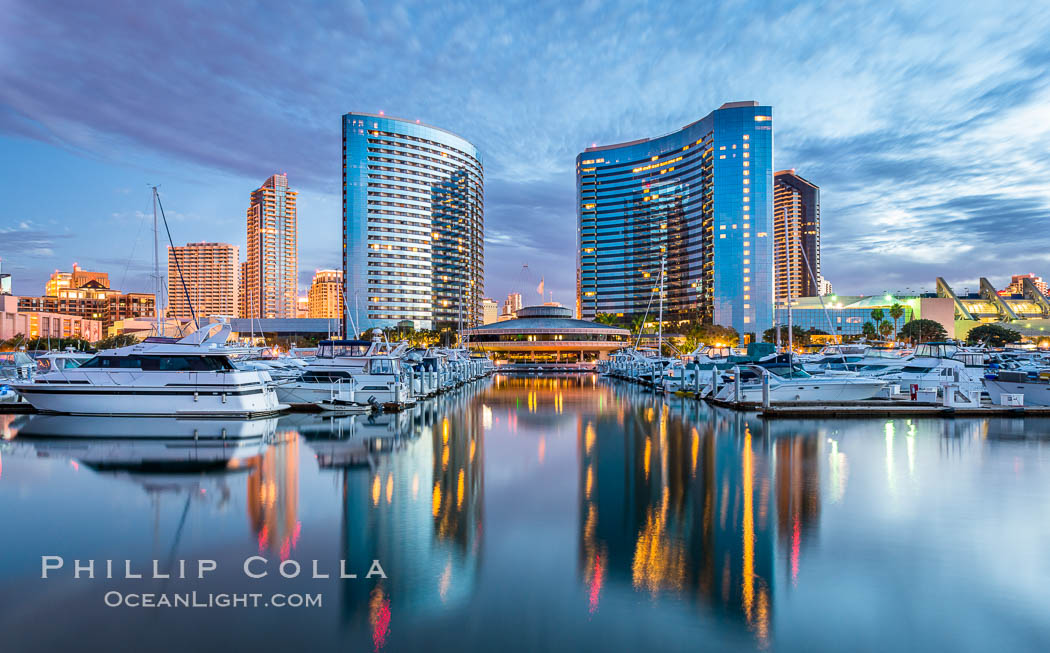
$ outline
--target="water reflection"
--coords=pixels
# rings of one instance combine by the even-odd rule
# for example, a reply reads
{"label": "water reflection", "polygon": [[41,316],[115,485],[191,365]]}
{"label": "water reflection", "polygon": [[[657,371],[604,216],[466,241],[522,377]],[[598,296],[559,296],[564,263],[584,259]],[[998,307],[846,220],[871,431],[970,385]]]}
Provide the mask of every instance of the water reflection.
{"label": "water reflection", "polygon": [[341,482],[342,510],[342,555],[348,569],[366,571],[375,559],[395,573],[373,583],[345,583],[341,585],[342,615],[347,625],[370,627],[375,647],[384,645],[391,622],[445,611],[469,601],[475,588],[482,540],[484,432],[482,407],[472,401],[479,390],[470,386],[397,414],[313,419],[308,428],[297,428],[315,454],[323,473],[338,473]]}
{"label": "water reflection", "polygon": [[[581,569],[591,612],[597,609],[605,583],[627,583],[637,592],[654,599],[666,594],[688,596],[719,611],[736,615],[765,639],[771,620],[775,529],[770,501],[775,471],[770,443],[733,413],[720,413],[705,423],[696,423],[657,398],[628,387],[617,387],[610,410],[581,418],[579,436],[581,452]],[[791,469],[785,482],[798,486],[805,472]],[[777,495],[789,504],[798,488],[789,486]],[[792,467],[790,456],[779,465]]]}
{"label": "water reflection", "polygon": [[[498,376],[397,413],[371,416],[289,415],[277,420],[233,421],[0,415],[0,522],[18,527],[8,560],[29,560],[53,544],[47,533],[96,547],[93,557],[213,557],[238,563],[251,554],[278,560],[319,558],[326,571],[363,574],[379,559],[389,578],[305,580],[295,590],[326,592],[325,608],[271,628],[273,612],[243,613],[245,648],[292,647],[308,636],[330,648],[461,650],[495,648],[510,639],[524,649],[685,649],[702,640],[713,648],[834,649],[856,632],[885,649],[1017,649],[1049,633],[1037,610],[1049,599],[1050,569],[1041,553],[1050,516],[1041,498],[1050,490],[1050,421],[1030,419],[767,420],[590,377],[526,378]],[[204,645],[230,630],[228,622],[189,632],[175,616],[159,613],[147,619],[123,613],[118,626],[150,635],[178,633]],[[71,591],[60,609],[99,624],[94,598]],[[25,569],[0,562],[0,577],[30,592],[42,591]],[[946,612],[987,629],[984,636],[932,627]],[[232,574],[214,588],[224,591],[259,589]],[[156,637],[158,650],[183,649],[185,642]],[[989,618],[1008,606],[1016,629]],[[31,632],[6,628],[24,644]]]}

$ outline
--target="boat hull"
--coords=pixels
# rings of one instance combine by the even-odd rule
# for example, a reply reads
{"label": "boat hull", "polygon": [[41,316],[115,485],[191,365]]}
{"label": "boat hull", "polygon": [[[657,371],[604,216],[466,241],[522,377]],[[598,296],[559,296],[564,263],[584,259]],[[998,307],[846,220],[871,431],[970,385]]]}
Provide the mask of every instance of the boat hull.
{"label": "boat hull", "polygon": [[1002,394],[1023,394],[1025,406],[1050,406],[1050,383],[1037,383],[1006,381],[1002,381],[995,379],[985,379],[985,385],[993,404],[1002,405]]}
{"label": "boat hull", "polygon": [[35,409],[44,412],[73,415],[146,416],[248,417],[272,415],[284,410],[288,407],[280,403],[275,392],[264,386],[238,386],[203,388],[141,387],[86,385],[28,384],[15,387]]}

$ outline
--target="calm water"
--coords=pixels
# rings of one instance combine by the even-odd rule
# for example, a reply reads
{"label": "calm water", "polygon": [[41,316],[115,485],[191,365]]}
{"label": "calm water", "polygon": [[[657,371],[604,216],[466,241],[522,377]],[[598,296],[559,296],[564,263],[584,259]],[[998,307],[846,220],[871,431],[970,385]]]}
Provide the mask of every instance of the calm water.
{"label": "calm water", "polygon": [[[0,647],[3,651],[112,649],[121,643],[149,651],[265,650],[696,650],[1047,650],[1050,640],[1050,422],[1030,420],[846,420],[769,422],[594,379],[497,379],[379,418],[302,416],[243,423],[0,416]],[[321,594],[320,608],[107,608],[106,592],[124,595],[210,593]],[[121,577],[128,559],[133,573],[177,570],[184,559],[189,579],[104,579],[107,558]],[[165,435],[173,439],[125,441],[41,437],[79,433]],[[73,579],[73,559],[96,560],[96,579]],[[41,555],[63,556],[65,567],[41,579]],[[285,580],[277,571],[282,559],[301,563],[301,576]],[[256,581],[241,569],[250,556],[264,557],[253,570],[270,574]],[[216,560],[217,569],[196,580],[198,560]],[[378,559],[388,578],[362,577]],[[311,579],[312,560],[333,579]],[[339,580],[339,560],[359,579]]]}

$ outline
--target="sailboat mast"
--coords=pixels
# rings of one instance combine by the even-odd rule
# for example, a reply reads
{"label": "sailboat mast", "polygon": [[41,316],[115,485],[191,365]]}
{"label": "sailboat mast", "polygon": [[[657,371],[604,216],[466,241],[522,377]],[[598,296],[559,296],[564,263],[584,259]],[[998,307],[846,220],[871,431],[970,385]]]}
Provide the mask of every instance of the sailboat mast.
{"label": "sailboat mast", "polygon": [[158,225],[157,202],[157,187],[153,185],[152,189],[153,211],[153,224],[154,246],[153,258],[154,270],[155,300],[154,304],[155,314],[155,325],[156,335],[163,336],[160,317],[161,307],[161,293],[159,267],[159,244]]}
{"label": "sailboat mast", "polygon": [[659,282],[659,295],[658,324],[658,344],[657,355],[662,356],[662,326],[664,295],[664,276],[665,272],[666,256],[661,258],[661,265]]}
{"label": "sailboat mast", "polygon": [[[788,284],[787,305],[788,345],[789,357],[793,352],[793,318],[792,314],[793,280],[794,249],[795,243],[790,242],[788,246]],[[787,209],[785,206],[784,211],[784,222],[786,226],[789,225],[788,220]],[[795,236],[795,226],[790,224],[790,233]],[[790,239],[794,242],[794,238]]]}

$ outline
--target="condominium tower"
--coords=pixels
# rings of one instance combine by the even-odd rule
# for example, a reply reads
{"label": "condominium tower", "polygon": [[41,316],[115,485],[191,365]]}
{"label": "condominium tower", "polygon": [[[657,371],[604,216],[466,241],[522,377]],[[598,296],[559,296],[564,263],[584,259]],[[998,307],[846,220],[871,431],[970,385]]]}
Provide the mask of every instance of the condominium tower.
{"label": "condominium tower", "polygon": [[188,320],[194,313],[198,319],[209,316],[237,316],[239,260],[239,248],[233,244],[201,242],[168,248],[168,316]]}
{"label": "condominium tower", "polygon": [[772,196],[772,108],[748,101],[727,103],[703,118],[669,134],[612,145],[589,147],[577,157],[578,263],[577,313],[584,320],[605,312],[626,320],[648,313],[652,321],[658,312],[661,267],[664,263],[664,314],[667,321],[694,319],[735,328],[741,335],[752,333],[761,338],[762,331],[772,326],[773,289]]}
{"label": "condominium tower", "polygon": [[343,318],[343,270],[318,270],[315,274],[308,295],[309,318],[338,319]]}
{"label": "condominium tower", "polygon": [[296,310],[298,277],[296,191],[289,189],[286,174],[274,174],[261,187],[252,192],[247,215],[247,262],[243,268],[243,316],[261,318],[295,318]]}
{"label": "condominium tower", "polygon": [[820,247],[820,220],[819,187],[798,175],[793,169],[776,172],[774,176],[774,198],[773,203],[774,269],[775,301],[783,305],[790,298],[819,296],[821,290]]}
{"label": "condominium tower", "polygon": [[483,169],[480,154],[471,143],[443,129],[381,115],[350,113],[343,116],[343,262],[348,313],[354,324],[345,328],[390,327],[407,320],[417,328],[440,328],[459,325],[472,326],[481,323],[484,285]]}

